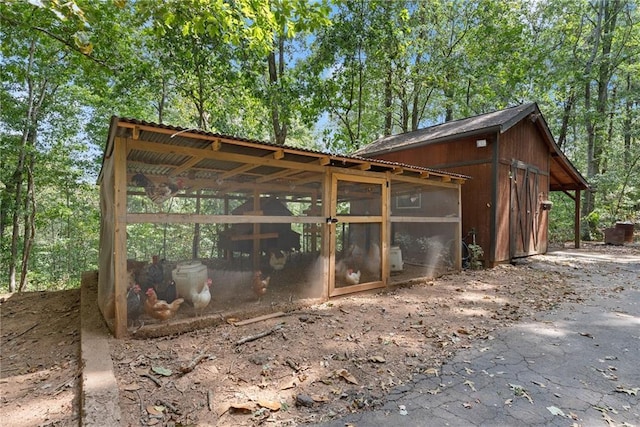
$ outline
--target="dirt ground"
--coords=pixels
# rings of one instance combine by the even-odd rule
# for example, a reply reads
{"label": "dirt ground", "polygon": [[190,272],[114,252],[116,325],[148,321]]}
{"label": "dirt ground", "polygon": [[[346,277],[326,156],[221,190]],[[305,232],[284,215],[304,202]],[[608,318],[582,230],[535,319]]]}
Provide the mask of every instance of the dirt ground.
{"label": "dirt ground", "polygon": [[[481,345],[492,339],[492,330],[532,317],[563,302],[582,300],[571,283],[576,267],[569,263],[561,274],[533,268],[526,261],[515,265],[504,265],[481,271],[465,271],[432,280],[417,280],[410,285],[383,292],[353,295],[288,313],[283,316],[242,326],[226,324],[171,337],[112,341],[111,355],[120,389],[120,404],[124,425],[227,426],[258,425],[291,426],[320,421],[376,405],[391,388],[409,383],[415,375],[438,375],[440,366],[460,348]],[[79,290],[68,291],[27,293],[1,296],[1,346],[0,408],[2,426],[62,426],[79,425]],[[638,244],[622,247],[588,243],[581,251],[634,254],[640,255]],[[586,269],[604,269],[608,264],[580,266]]]}

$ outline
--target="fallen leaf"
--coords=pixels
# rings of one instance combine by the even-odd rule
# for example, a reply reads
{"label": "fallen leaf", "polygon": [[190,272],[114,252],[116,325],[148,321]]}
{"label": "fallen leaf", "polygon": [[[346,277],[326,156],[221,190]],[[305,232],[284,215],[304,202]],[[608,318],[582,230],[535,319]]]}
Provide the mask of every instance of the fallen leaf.
{"label": "fallen leaf", "polygon": [[533,404],[534,403],[532,399],[528,394],[525,389],[521,386],[516,384],[509,384],[510,388],[513,390],[515,395],[520,397],[524,397],[528,399],[531,404]]}
{"label": "fallen leaf", "polygon": [[250,413],[251,413],[256,409],[255,404],[251,403],[231,403],[229,409],[231,412]]}
{"label": "fallen leaf", "polygon": [[474,386],[474,382],[470,381],[471,380],[467,380],[462,384],[469,386],[472,391],[477,391]]}
{"label": "fallen leaf", "polygon": [[217,407],[216,414],[220,417],[230,409],[231,405],[230,403],[223,403]]}
{"label": "fallen leaf", "polygon": [[551,407],[547,407],[547,411],[548,410],[554,415],[558,415],[564,417],[566,416],[564,412],[561,409],[554,406],[549,406]]}
{"label": "fallen leaf", "polygon": [[310,395],[311,398],[316,402],[320,403],[329,402],[329,398],[325,396],[319,395]]}
{"label": "fallen leaf", "polygon": [[147,412],[151,415],[161,415],[164,411],[165,408],[163,406],[149,405],[146,408]]}
{"label": "fallen leaf", "polygon": [[594,339],[594,336],[589,333],[588,333],[580,332],[582,333],[578,333],[582,336],[589,338]]}
{"label": "fallen leaf", "polygon": [[637,396],[639,391],[640,391],[640,388],[630,388],[630,389],[622,387],[623,386],[618,386],[615,390],[616,392],[625,393],[629,395],[632,395]]}
{"label": "fallen leaf", "polygon": [[272,411],[277,411],[281,409],[281,403],[277,401],[272,401],[258,400],[258,405],[262,407],[266,408]]}
{"label": "fallen leaf", "polygon": [[172,371],[169,369],[159,366],[153,366],[152,369],[153,372],[160,375],[167,376],[167,377],[172,375]]}
{"label": "fallen leaf", "polygon": [[399,414],[404,416],[408,415],[408,413],[405,405],[399,405]]}
{"label": "fallen leaf", "polygon": [[439,375],[439,373],[438,369],[434,368],[428,368],[425,372],[426,375],[432,375],[436,377],[440,376]]}
{"label": "fallen leaf", "polygon": [[345,369],[339,369],[335,371],[335,374],[341,377],[347,381],[347,382],[358,385],[358,383],[355,377],[351,374]]}
{"label": "fallen leaf", "polygon": [[369,361],[377,363],[385,363],[386,361],[384,357],[378,355],[374,355],[369,358]]}

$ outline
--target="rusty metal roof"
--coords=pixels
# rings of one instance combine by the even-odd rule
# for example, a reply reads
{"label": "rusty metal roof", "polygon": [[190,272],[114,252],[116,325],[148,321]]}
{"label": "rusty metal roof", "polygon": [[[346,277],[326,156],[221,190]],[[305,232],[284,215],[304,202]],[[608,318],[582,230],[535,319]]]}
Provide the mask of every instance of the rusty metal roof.
{"label": "rusty metal roof", "polygon": [[[309,165],[309,169],[318,168],[318,165],[342,168],[351,168],[376,172],[388,172],[444,181],[454,180],[461,183],[470,178],[464,175],[423,167],[375,159],[375,160],[355,155],[337,155],[314,150],[280,145],[234,136],[224,135],[191,128],[185,128],[114,116],[111,120],[109,135],[105,147],[103,160],[112,155],[115,137],[125,138],[128,142],[127,165],[129,173],[143,173],[158,176],[178,176],[189,173],[189,178],[200,180],[215,180],[226,174],[234,174],[234,181],[240,185],[244,179],[248,184],[258,177],[268,177],[269,175],[283,172],[283,165],[295,166],[298,170],[295,178],[300,179],[307,173],[302,166]],[[240,173],[235,173],[243,167],[243,161],[250,158],[265,158],[264,162],[253,165]],[[198,156],[195,150],[215,150],[221,156]],[[102,180],[103,170],[98,177],[98,184]]]}

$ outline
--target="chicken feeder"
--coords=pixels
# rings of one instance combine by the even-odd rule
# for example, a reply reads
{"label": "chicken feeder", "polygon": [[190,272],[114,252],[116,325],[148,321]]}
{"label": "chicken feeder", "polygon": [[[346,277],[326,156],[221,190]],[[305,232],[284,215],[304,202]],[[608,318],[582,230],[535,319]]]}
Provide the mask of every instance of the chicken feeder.
{"label": "chicken feeder", "polygon": [[187,262],[178,263],[177,267],[172,272],[172,277],[176,284],[178,296],[188,301],[191,301],[191,292],[193,291],[197,292],[200,286],[207,280],[208,276],[207,267],[198,261],[189,261]]}
{"label": "chicken feeder", "polygon": [[396,246],[391,246],[389,254],[390,264],[390,271],[403,271],[403,264],[401,251],[400,247]]}

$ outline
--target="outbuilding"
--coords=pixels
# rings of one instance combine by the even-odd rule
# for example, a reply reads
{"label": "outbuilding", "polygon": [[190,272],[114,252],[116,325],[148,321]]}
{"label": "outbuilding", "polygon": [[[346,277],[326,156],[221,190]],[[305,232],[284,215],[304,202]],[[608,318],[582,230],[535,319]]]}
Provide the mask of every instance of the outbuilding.
{"label": "outbuilding", "polygon": [[543,116],[536,103],[527,103],[499,111],[444,123],[415,131],[381,138],[354,153],[358,156],[394,162],[404,162],[467,175],[473,178],[462,188],[463,224],[463,237],[483,248],[485,265],[491,266],[521,257],[545,253],[548,247],[548,234],[549,214],[553,204],[549,200],[549,191],[561,191],[573,199],[575,208],[574,223],[575,246],[580,247],[580,192],[589,189],[588,183],[562,152],[556,143]]}
{"label": "outbuilding", "polygon": [[[112,117],[99,180],[102,217],[99,262],[98,307],[117,338],[125,336],[135,317],[126,300],[139,285],[144,293],[152,289],[163,299],[183,298],[185,302],[166,320],[148,319],[143,330],[157,330],[157,335],[185,331],[209,318],[240,318],[249,314],[285,311],[289,304],[310,300],[325,300],[338,295],[390,286],[407,278],[432,276],[461,268],[461,187],[468,177],[462,174],[390,161],[327,153],[131,119]],[[211,279],[211,300],[200,318],[191,303]]]}

